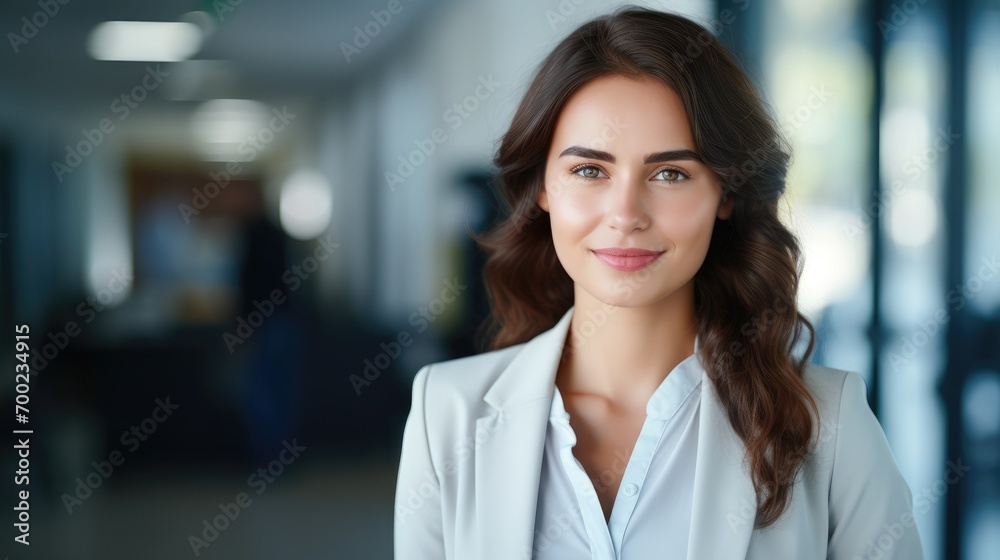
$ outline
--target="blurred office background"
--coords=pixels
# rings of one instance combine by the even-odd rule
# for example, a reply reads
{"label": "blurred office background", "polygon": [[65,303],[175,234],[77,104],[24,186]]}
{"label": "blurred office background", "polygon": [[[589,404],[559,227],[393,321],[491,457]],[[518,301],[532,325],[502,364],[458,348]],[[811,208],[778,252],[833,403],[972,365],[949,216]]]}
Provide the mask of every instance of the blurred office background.
{"label": "blurred office background", "polygon": [[[15,324],[30,326],[31,546],[7,545],[9,558],[391,558],[392,500],[401,434],[414,373],[425,363],[476,353],[473,333],[487,313],[480,278],[482,259],[466,232],[485,228],[499,211],[489,187],[492,153],[540,59],[579,23],[622,4],[595,0],[279,2],[232,0],[145,3],[114,0],[12,0],[0,9],[0,243],[1,399],[5,412],[15,408]],[[912,492],[927,559],[987,560],[1000,550],[1000,190],[989,169],[1000,153],[1000,3],[995,0],[770,0],[689,0],[640,3],[695,17],[733,48],[773,106],[795,150],[785,212],[807,249],[801,304],[819,329],[815,362],[859,372]],[[13,487],[7,487],[4,541],[13,544]],[[232,521],[217,520],[243,491],[251,500]],[[2,469],[14,473],[17,457],[5,452]],[[130,27],[114,21],[163,22],[171,25]]]}

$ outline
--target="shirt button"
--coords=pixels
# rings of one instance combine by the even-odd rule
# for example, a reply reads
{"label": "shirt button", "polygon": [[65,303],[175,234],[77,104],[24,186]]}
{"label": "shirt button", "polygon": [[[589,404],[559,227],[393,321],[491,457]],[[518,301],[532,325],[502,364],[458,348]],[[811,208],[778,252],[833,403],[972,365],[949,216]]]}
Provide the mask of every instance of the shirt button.
{"label": "shirt button", "polygon": [[638,490],[638,486],[633,483],[629,483],[624,486],[624,492],[626,496],[631,496],[635,495]]}

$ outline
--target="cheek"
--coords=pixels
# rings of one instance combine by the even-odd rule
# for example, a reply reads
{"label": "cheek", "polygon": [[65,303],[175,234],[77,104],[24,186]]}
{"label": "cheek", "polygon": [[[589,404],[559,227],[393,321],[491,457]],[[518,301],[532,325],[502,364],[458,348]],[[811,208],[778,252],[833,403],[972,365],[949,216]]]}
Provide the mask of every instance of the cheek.
{"label": "cheek", "polygon": [[553,242],[558,252],[564,257],[568,256],[573,247],[581,244],[591,230],[578,216],[569,216],[564,213],[556,211],[550,211],[550,218]]}
{"label": "cheek", "polygon": [[706,240],[710,237],[716,214],[715,207],[713,203],[702,198],[692,198],[675,200],[668,204],[664,204],[657,213],[661,218],[662,230],[671,239],[677,242]]}
{"label": "cheek", "polygon": [[593,219],[600,214],[600,205],[593,202],[588,202],[577,197],[567,196],[563,196],[555,203],[551,205],[555,217],[561,221],[568,224],[577,223],[583,223]]}
{"label": "cheek", "polygon": [[550,198],[549,213],[553,243],[557,256],[565,270],[573,277],[583,261],[588,243],[588,238],[597,228],[601,219],[599,213],[595,213],[595,204],[583,204],[577,198],[564,194],[557,198]]}
{"label": "cheek", "polygon": [[548,198],[550,219],[555,227],[563,231],[586,230],[593,227],[595,223],[601,221],[601,209],[603,205],[601,201],[589,196],[585,193],[577,192],[570,188],[564,188],[561,192],[555,193],[549,191]]}

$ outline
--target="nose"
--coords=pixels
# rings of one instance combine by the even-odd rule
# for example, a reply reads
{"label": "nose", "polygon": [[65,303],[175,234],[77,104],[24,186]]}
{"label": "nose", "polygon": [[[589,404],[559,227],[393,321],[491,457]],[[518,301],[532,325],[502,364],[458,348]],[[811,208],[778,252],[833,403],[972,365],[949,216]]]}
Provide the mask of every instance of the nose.
{"label": "nose", "polygon": [[645,229],[650,223],[649,215],[646,210],[645,193],[645,187],[641,182],[627,181],[613,186],[609,191],[608,210],[606,216],[606,221],[611,228],[627,234],[637,229]]}

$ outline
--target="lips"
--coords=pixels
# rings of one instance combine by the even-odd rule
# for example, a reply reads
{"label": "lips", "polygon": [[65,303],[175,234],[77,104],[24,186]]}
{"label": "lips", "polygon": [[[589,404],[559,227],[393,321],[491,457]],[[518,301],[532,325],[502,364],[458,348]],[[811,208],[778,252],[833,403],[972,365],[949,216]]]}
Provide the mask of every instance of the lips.
{"label": "lips", "polygon": [[655,251],[633,248],[606,248],[604,249],[592,250],[595,256],[604,263],[617,270],[629,272],[640,270],[654,262],[664,251]]}

